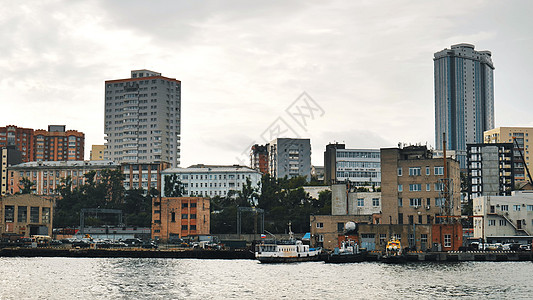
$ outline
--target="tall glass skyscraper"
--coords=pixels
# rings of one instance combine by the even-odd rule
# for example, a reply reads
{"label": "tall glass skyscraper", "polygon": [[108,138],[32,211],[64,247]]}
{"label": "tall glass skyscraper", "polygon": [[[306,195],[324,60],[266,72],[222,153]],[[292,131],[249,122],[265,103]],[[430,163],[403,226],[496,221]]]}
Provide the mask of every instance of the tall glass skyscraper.
{"label": "tall glass skyscraper", "polygon": [[483,132],[494,128],[494,104],[493,65],[490,51],[474,51],[474,45],[468,44],[451,45],[451,49],[445,49],[434,54],[435,104],[435,138],[437,150],[442,150],[443,142],[443,133],[446,133],[447,149],[455,151],[462,168],[466,168],[466,143],[483,143]]}

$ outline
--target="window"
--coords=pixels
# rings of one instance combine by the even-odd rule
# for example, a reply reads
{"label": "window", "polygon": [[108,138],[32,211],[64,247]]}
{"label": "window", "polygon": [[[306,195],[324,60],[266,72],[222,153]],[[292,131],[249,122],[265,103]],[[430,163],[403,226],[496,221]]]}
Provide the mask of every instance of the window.
{"label": "window", "polygon": [[443,184],[441,183],[436,183],[434,184],[435,188],[434,187],[435,191],[442,191],[443,189]]}
{"label": "window", "polygon": [[409,176],[420,176],[421,174],[421,168],[419,167],[410,167],[409,170]]}
{"label": "window", "polygon": [[516,211],[520,211],[521,210],[520,205],[513,205],[513,210]]}
{"label": "window", "polygon": [[182,214],[181,217],[181,219],[188,219],[188,214]]}
{"label": "window", "polygon": [[196,214],[190,214],[190,219],[196,219]]}
{"label": "window", "polygon": [[182,208],[187,208],[188,207],[188,203],[182,203]]}
{"label": "window", "polygon": [[445,198],[435,198],[435,206],[439,207],[443,207],[445,204]]}
{"label": "window", "polygon": [[499,220],[499,226],[506,226],[506,221],[504,220]]}
{"label": "window", "polygon": [[426,204],[428,208],[431,206],[431,198],[426,198]]}
{"label": "window", "polygon": [[430,175],[430,167],[427,166],[426,169],[426,175]]}
{"label": "window", "polygon": [[488,220],[488,225],[491,226],[495,226],[496,224],[496,220]]}
{"label": "window", "polygon": [[400,184],[398,186],[398,192],[402,192],[403,190],[403,186],[404,185]]}
{"label": "window", "polygon": [[398,224],[403,224],[403,213],[398,213]]}
{"label": "window", "polygon": [[445,234],[444,237],[444,247],[451,247],[451,235],[449,234]]}
{"label": "window", "polygon": [[398,170],[398,176],[402,176],[402,168],[400,167],[396,170]]}
{"label": "window", "polygon": [[322,222],[317,222],[316,224],[316,228],[323,228],[323,226],[324,226]]}
{"label": "window", "polygon": [[357,201],[357,206],[360,207],[364,206],[364,198],[358,198]]}
{"label": "window", "polygon": [[374,207],[378,207],[380,204],[379,198],[372,198],[372,204]]}
{"label": "window", "polygon": [[527,205],[527,211],[533,211],[533,205]]}
{"label": "window", "polygon": [[415,207],[420,207],[422,204],[422,199],[420,198],[410,198],[410,206]]}
{"label": "window", "polygon": [[426,191],[430,191],[431,189],[431,184],[426,184]]}
{"label": "window", "polygon": [[403,206],[403,199],[402,198],[398,198],[398,206],[401,207]]}
{"label": "window", "polygon": [[175,216],[175,212],[171,212],[171,222],[175,222],[176,220]]}
{"label": "window", "polygon": [[409,191],[421,191],[421,184],[409,184]]}
{"label": "window", "polygon": [[385,245],[386,243],[386,236],[388,235],[384,234],[379,234],[379,241],[381,245]]}
{"label": "window", "polygon": [[337,225],[337,231],[340,232],[344,231],[344,223],[342,222],[338,222]]}
{"label": "window", "polygon": [[408,218],[409,225],[413,225],[414,221],[413,215],[409,215]]}
{"label": "window", "polygon": [[27,206],[18,206],[18,211],[17,222],[24,223],[28,222],[27,221]]}
{"label": "window", "polygon": [[39,223],[39,207],[30,207],[30,223]]}
{"label": "window", "polygon": [[428,240],[428,235],[426,234],[421,234],[421,243],[423,244],[427,244]]}
{"label": "window", "polygon": [[188,230],[188,225],[182,225],[181,228],[181,230]]}
{"label": "window", "polygon": [[444,167],[434,167],[434,175],[444,175]]}
{"label": "window", "polygon": [[501,211],[508,211],[509,209],[508,205],[501,205]]}
{"label": "window", "polygon": [[190,229],[191,231],[196,230],[196,225],[190,225]]}

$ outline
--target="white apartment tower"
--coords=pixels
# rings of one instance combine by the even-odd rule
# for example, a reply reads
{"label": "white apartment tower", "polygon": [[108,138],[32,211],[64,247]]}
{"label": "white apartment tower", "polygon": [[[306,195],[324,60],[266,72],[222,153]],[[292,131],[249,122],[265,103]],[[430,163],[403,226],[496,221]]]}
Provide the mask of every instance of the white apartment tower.
{"label": "white apartment tower", "polygon": [[138,163],[169,162],[173,168],[179,166],[180,158],[181,93],[181,82],[173,78],[162,77],[160,73],[147,70],[132,70],[131,78],[105,81],[105,136],[106,142],[105,159],[111,160],[117,163]]}

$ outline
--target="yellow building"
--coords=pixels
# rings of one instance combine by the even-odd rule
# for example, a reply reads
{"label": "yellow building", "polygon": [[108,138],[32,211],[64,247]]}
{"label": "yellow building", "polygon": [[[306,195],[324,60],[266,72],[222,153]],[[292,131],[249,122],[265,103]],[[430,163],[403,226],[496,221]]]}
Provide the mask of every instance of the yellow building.
{"label": "yellow building", "polygon": [[0,198],[0,235],[11,234],[19,234],[26,237],[33,235],[46,235],[51,236],[52,232],[53,214],[54,200],[49,197],[40,196],[29,194],[17,194]]}
{"label": "yellow building", "polygon": [[104,155],[105,145],[92,145],[91,151],[90,154],[90,160],[104,160]]}
{"label": "yellow building", "polygon": [[[517,141],[518,148],[515,143],[514,154],[514,166],[515,182],[520,181],[526,181],[526,174],[524,166],[524,161],[528,168],[532,165],[530,163],[533,156],[530,156],[529,150],[533,148],[533,141],[529,141],[530,134],[533,134],[533,127],[498,127],[484,132],[484,143],[514,143],[513,138]],[[522,152],[524,159],[522,159],[518,150],[519,148]]]}

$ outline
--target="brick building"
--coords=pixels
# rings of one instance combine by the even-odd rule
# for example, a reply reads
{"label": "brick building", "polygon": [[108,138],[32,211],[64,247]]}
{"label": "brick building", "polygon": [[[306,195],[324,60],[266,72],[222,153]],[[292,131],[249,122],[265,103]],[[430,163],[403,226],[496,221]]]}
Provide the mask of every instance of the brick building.
{"label": "brick building", "polygon": [[41,161],[71,161],[84,159],[84,133],[73,130],[65,130],[65,125],[49,125],[48,130],[23,128],[17,127],[13,125],[9,125],[5,127],[0,127],[0,147],[15,145],[21,153],[22,157],[22,162]]}
{"label": "brick building", "polygon": [[210,233],[210,201],[208,198],[196,197],[165,197],[161,198],[153,198],[152,215],[152,239],[159,240],[166,240],[195,235],[205,235]]}
{"label": "brick building", "polygon": [[125,177],[124,180],[124,185],[125,189],[142,189],[148,192],[151,188],[155,188],[161,193],[161,180],[162,182],[161,172],[166,169],[170,167],[170,163],[166,162],[155,162],[153,163],[140,163],[138,164],[124,163],[120,166]]}
{"label": "brick building", "polygon": [[268,174],[269,170],[268,161],[269,160],[268,145],[260,145],[256,144],[252,146],[250,155],[251,161],[251,168],[257,170],[258,170],[263,174]]}

